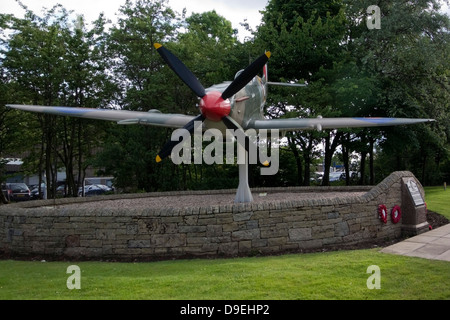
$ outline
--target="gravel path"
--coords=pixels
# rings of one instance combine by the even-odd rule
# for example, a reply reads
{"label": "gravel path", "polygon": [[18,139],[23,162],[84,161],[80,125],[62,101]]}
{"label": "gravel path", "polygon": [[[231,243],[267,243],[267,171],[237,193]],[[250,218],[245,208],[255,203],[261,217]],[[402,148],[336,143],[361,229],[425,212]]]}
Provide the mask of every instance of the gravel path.
{"label": "gravel path", "polygon": [[[62,205],[59,207],[81,209],[110,208],[114,209],[129,208],[169,208],[204,207],[222,205],[234,205],[235,194],[230,193],[228,194],[195,195],[160,196],[129,199],[103,200],[99,197],[97,201],[87,202],[72,204]],[[367,192],[307,192],[303,193],[297,192],[275,192],[273,193],[253,193],[254,203],[269,203],[281,201],[295,201],[313,199],[330,199],[338,197],[361,196]]]}

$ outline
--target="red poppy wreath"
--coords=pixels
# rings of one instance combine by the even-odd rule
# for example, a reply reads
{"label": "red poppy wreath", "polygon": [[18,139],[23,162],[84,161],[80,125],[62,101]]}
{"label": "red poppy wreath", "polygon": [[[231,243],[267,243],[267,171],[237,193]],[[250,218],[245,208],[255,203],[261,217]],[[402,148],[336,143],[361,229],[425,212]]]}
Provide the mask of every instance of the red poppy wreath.
{"label": "red poppy wreath", "polygon": [[387,210],[386,206],[382,204],[378,206],[378,211],[380,219],[386,224],[387,222]]}
{"label": "red poppy wreath", "polygon": [[401,210],[400,206],[396,205],[395,205],[392,210],[391,213],[391,219],[394,224],[398,223],[401,218]]}

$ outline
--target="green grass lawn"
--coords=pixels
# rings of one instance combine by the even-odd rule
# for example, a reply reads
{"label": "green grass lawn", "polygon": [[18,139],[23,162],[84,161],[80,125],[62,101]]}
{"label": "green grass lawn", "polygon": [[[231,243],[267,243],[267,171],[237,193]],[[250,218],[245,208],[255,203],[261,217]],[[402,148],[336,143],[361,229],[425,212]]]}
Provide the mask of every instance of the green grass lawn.
{"label": "green grass lawn", "polygon": [[[0,299],[163,299],[188,300],[223,299],[227,300],[254,299],[285,300],[312,299],[384,299],[390,300],[405,299],[450,299],[450,263],[442,261],[431,261],[419,258],[405,257],[381,253],[378,249],[362,250],[247,258],[207,260],[203,259],[155,262],[149,263],[55,262],[0,261]],[[81,289],[68,290],[66,283],[70,274],[65,273],[70,264],[76,264],[81,270]],[[378,265],[381,272],[381,289],[367,289],[367,280],[371,274],[366,273],[370,265]]]}
{"label": "green grass lawn", "polygon": [[[216,300],[257,300],[338,299],[367,300],[376,299],[394,300],[413,299],[450,300],[450,263],[381,253],[379,249],[302,254],[293,254],[280,256],[225,259],[176,260],[146,263],[64,262],[0,261],[0,300],[19,299],[29,300],[38,299],[78,299],[82,300],[97,299]],[[450,210],[447,204],[450,191],[436,188],[426,188],[426,201],[430,209],[450,217]],[[68,290],[67,285],[67,268],[71,265],[78,265],[81,271],[81,289]],[[377,265],[381,272],[381,289],[367,289],[367,280],[372,275],[367,273],[367,268],[372,265]]]}
{"label": "green grass lawn", "polygon": [[449,219],[450,219],[450,187],[447,187],[447,190],[444,190],[443,185],[438,187],[425,187],[425,200],[427,204],[428,209],[439,213]]}

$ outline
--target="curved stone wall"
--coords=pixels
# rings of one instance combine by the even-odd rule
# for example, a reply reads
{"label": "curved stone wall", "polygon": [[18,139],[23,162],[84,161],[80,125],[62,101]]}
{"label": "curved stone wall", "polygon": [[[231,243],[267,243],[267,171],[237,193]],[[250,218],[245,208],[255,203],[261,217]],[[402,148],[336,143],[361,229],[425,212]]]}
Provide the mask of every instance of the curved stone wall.
{"label": "curved stone wall", "polygon": [[[150,194],[116,195],[97,198],[72,198],[21,203],[0,206],[0,253],[10,257],[46,257],[50,259],[63,259],[82,260],[87,259],[144,260],[207,256],[213,257],[279,253],[292,251],[297,252],[306,250],[359,243],[388,238],[399,238],[402,233],[402,221],[394,225],[389,218],[386,224],[379,219],[378,205],[383,204],[390,210],[396,205],[402,206],[402,178],[414,179],[423,191],[416,178],[409,172],[395,172],[374,188],[366,187],[320,187],[272,189],[254,189],[253,193],[272,192],[306,193],[311,192],[342,192],[342,196],[324,199],[280,200],[269,203],[260,203],[164,208],[140,207],[136,208],[108,207],[89,210],[72,204],[84,204],[90,201],[129,199],[139,199],[147,197],[166,197],[169,204],[171,198],[183,195],[209,195],[228,193],[233,196],[234,191],[173,192]],[[355,196],[350,192],[360,192]]]}

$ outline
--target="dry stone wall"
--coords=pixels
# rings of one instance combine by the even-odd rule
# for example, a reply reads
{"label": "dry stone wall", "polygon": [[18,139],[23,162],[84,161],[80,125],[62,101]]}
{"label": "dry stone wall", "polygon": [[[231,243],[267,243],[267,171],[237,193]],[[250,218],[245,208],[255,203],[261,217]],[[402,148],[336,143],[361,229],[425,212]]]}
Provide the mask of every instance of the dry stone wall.
{"label": "dry stone wall", "polygon": [[[390,220],[385,224],[379,219],[378,204],[385,204],[388,209],[402,202],[401,181],[402,177],[415,177],[409,172],[395,172],[374,188],[358,188],[365,193],[357,196],[349,196],[344,192],[341,197],[329,199],[312,199],[289,201],[280,200],[272,203],[258,203],[159,209],[151,208],[99,208],[90,210],[64,205],[72,202],[82,203],[93,199],[66,199],[0,206],[0,253],[12,257],[26,256],[31,257],[63,258],[75,260],[85,259],[144,260],[211,256],[215,257],[296,252],[333,246],[340,246],[376,240],[399,238],[401,234],[401,223],[393,224]],[[288,192],[323,191],[327,188],[290,188]],[[168,201],[179,193],[166,193]],[[138,198],[144,195],[129,195]],[[264,189],[269,193],[275,189]],[[339,188],[335,190],[349,190]]]}

